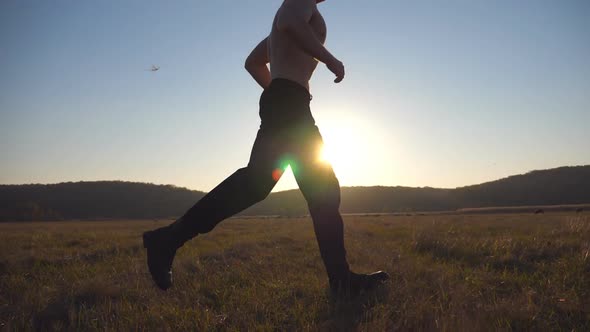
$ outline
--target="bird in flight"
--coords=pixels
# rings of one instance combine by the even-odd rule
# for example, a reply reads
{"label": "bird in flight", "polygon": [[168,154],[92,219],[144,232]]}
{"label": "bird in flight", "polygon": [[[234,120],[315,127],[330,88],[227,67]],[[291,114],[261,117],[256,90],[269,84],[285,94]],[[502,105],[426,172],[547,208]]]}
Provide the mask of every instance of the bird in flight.
{"label": "bird in flight", "polygon": [[160,68],[159,66],[153,65],[152,66],[149,70],[148,68],[147,71],[155,72],[159,70]]}

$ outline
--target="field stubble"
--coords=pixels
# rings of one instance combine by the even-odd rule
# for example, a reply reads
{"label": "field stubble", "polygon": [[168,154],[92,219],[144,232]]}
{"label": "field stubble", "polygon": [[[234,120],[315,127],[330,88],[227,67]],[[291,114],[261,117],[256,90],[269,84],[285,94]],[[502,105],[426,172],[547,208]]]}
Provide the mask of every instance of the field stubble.
{"label": "field stubble", "polygon": [[136,330],[399,330],[448,330],[543,329],[590,330],[590,216],[558,213],[541,215],[345,216],[346,241],[349,260],[354,270],[362,272],[385,269],[393,279],[380,290],[352,301],[331,301],[327,293],[327,282],[310,221],[306,218],[227,220],[209,234],[197,237],[180,250],[174,264],[175,287],[165,293],[153,287],[146,268],[140,233],[168,223],[163,221],[121,221],[0,224],[0,329],[5,330]]}

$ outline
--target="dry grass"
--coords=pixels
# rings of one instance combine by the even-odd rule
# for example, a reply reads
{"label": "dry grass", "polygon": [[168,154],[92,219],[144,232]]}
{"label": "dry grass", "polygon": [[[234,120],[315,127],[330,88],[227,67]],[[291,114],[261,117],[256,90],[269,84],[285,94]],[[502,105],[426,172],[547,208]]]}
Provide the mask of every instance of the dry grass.
{"label": "dry grass", "polygon": [[345,218],[348,254],[352,267],[359,272],[385,268],[392,276],[392,281],[381,290],[350,302],[332,302],[327,295],[327,282],[309,219],[229,220],[208,235],[199,237],[182,248],[175,262],[175,287],[166,293],[155,289],[147,273],[140,238],[141,232],[165,224],[151,221],[83,222],[0,224],[0,329],[5,330],[310,330],[489,330],[504,329],[590,331],[590,217],[582,214],[546,214],[542,215],[416,216],[351,216]]}

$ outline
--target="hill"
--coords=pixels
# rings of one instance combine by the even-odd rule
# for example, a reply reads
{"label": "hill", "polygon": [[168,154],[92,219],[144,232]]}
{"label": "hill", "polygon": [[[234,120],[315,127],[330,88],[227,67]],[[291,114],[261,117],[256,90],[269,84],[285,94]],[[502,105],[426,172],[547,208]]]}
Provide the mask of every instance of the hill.
{"label": "hill", "polygon": [[[553,169],[532,171],[525,174],[512,176],[498,180],[475,185],[452,189],[399,187],[342,187],[341,213],[383,213],[427,211],[449,211],[465,208],[473,208],[490,207],[577,204],[590,203],[590,165],[586,166],[562,167]],[[274,194],[262,202],[245,211],[246,214],[257,215],[298,215],[306,213],[306,204],[299,190],[291,190]]]}
{"label": "hill", "polygon": [[140,219],[161,218],[175,216],[187,209],[206,193],[194,191],[169,185],[159,185],[118,181],[99,181],[97,182],[72,182],[44,185],[40,184],[20,185],[0,185],[0,221],[13,220],[45,220],[119,218]]}
{"label": "hill", "polygon": [[[399,187],[342,187],[342,213],[385,213],[427,211],[446,211],[464,208],[475,208],[501,206],[521,206],[575,204],[590,203],[590,165],[534,171],[480,184],[452,189]],[[117,181],[100,181],[96,182],[72,182],[56,184],[0,185],[0,221],[17,220],[44,220],[118,218],[141,219],[174,217],[181,214],[206,193],[173,186]],[[241,215],[271,215],[294,216],[307,214],[307,206],[299,190],[290,190],[271,194],[267,199],[244,211]]]}

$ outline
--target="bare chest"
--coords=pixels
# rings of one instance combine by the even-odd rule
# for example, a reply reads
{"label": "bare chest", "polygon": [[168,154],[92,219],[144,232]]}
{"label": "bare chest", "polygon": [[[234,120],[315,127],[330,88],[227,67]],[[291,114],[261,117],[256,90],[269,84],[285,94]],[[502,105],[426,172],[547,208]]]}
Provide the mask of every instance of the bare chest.
{"label": "bare chest", "polygon": [[309,23],[319,40],[323,43],[325,42],[327,34],[327,29],[325,21],[320,12],[316,10],[314,14],[312,16]]}

